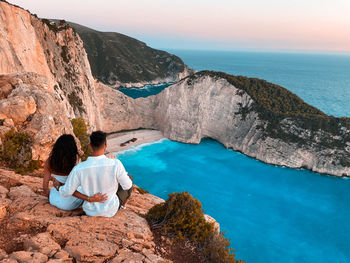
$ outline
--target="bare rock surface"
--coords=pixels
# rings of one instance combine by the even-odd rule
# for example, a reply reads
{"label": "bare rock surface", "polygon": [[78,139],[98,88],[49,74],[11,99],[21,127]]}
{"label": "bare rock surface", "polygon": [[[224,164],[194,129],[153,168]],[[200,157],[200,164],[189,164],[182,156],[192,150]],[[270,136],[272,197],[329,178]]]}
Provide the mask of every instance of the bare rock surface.
{"label": "bare rock surface", "polygon": [[8,192],[7,188],[4,187],[0,185],[0,198],[5,198],[6,197]]}
{"label": "bare rock surface", "polygon": [[24,247],[26,250],[33,251],[38,251],[50,257],[51,257],[57,253],[61,249],[60,245],[55,242],[52,238],[50,234],[46,232],[42,233],[40,233],[35,236],[28,238],[24,243]]}
{"label": "bare rock surface", "polygon": [[13,252],[10,256],[10,257],[20,263],[26,263],[33,262],[40,263],[44,263],[48,261],[48,257],[45,255],[39,252],[21,251],[16,251],[18,252]]}
{"label": "bare rock surface", "polygon": [[5,206],[5,213],[0,219],[3,227],[0,234],[0,256],[4,262],[115,262],[156,262],[164,260],[155,251],[154,238],[146,220],[140,214],[146,213],[149,208],[163,200],[149,194],[141,194],[136,190],[134,190],[125,210],[120,210],[113,218],[95,217],[87,217],[80,208],[73,211],[66,211],[60,210],[50,205],[47,198],[41,194],[42,178],[18,175],[11,171],[0,169],[0,189],[8,191],[6,197],[0,199],[0,209]]}
{"label": "bare rock surface", "polygon": [[0,260],[1,260],[7,257],[7,254],[5,250],[1,249],[0,250]]}
{"label": "bare rock surface", "polygon": [[80,117],[84,119],[90,130],[100,129],[110,132],[128,129],[134,129],[146,126],[156,126],[151,123],[153,119],[146,108],[151,108],[147,100],[138,103],[120,92],[95,81],[91,73],[90,66],[82,41],[76,32],[66,24],[53,25],[39,19],[25,10],[0,0],[0,45],[2,49],[0,55],[0,143],[4,138],[5,134],[13,128],[17,131],[23,131],[33,136],[34,140],[32,150],[33,159],[46,160],[53,144],[62,133],[73,133],[71,120]]}
{"label": "bare rock surface", "polygon": [[91,73],[90,67],[82,41],[72,28],[62,25],[56,30],[25,10],[5,2],[0,1],[0,44],[1,48],[0,59],[0,136],[3,140],[4,134],[14,127],[20,131],[26,131],[34,136],[33,158],[43,160],[47,158],[50,148],[59,135],[63,133],[72,133],[71,119],[81,117],[85,119],[92,129],[101,128],[97,100],[94,87],[95,83]]}
{"label": "bare rock surface", "polygon": [[4,218],[7,214],[7,209],[10,204],[11,204],[11,200],[10,200],[6,198],[2,198],[1,200],[0,198],[0,219]]}

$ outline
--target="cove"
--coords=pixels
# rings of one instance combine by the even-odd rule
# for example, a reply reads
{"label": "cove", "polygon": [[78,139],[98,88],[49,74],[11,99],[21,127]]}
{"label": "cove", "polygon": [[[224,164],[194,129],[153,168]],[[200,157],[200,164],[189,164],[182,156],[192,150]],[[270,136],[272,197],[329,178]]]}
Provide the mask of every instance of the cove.
{"label": "cove", "polygon": [[175,83],[161,83],[163,84],[151,85],[146,85],[140,88],[138,87],[130,87],[132,88],[121,87],[116,89],[122,92],[126,95],[130,97],[135,99],[138,98],[142,98],[158,94],[159,93],[166,88]]}
{"label": "cove", "polygon": [[221,230],[226,232],[226,237],[230,239],[231,245],[236,251],[237,259],[242,259],[249,263],[256,262],[350,262],[350,180],[322,175],[303,170],[298,170],[268,165],[239,153],[227,149],[214,140],[205,139],[198,145],[184,144],[167,140],[160,141],[130,148],[117,154],[129,173],[133,175],[134,183],[153,194],[165,199],[169,193],[187,191],[200,200],[206,213],[214,217],[220,224]]}

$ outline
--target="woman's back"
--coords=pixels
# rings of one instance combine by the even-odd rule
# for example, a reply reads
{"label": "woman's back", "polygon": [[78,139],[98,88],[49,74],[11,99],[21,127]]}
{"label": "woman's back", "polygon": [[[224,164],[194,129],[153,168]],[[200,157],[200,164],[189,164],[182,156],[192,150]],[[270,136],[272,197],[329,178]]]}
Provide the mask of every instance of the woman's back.
{"label": "woman's back", "polygon": [[53,177],[59,182],[63,184],[65,184],[68,176],[58,175],[52,173],[51,176]]}
{"label": "woman's back", "polygon": [[55,143],[48,159],[45,165],[45,174],[43,182],[43,187],[45,192],[49,197],[50,204],[64,210],[72,210],[78,208],[82,203],[84,201],[73,196],[65,198],[60,195],[59,191],[53,187],[49,192],[49,182],[51,177],[55,178],[59,182],[62,184],[66,183],[68,175],[73,168],[76,164],[78,160],[78,150],[73,136],[69,134],[64,134],[59,137]]}

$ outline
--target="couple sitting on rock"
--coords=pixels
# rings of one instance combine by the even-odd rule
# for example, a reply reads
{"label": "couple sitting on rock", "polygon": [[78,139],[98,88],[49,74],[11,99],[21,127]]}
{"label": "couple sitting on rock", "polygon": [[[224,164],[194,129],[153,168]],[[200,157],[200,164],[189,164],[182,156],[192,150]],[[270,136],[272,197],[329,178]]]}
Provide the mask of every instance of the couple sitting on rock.
{"label": "couple sitting on rock", "polygon": [[[108,158],[104,155],[107,145],[105,132],[97,131],[91,134],[90,139],[90,145],[92,149],[92,156],[88,157],[86,161],[79,162],[78,149],[74,137],[68,134],[65,134],[59,137],[54,145],[50,155],[45,164],[43,186],[45,194],[49,197],[50,203],[60,209],[67,210],[73,210],[81,206],[86,214],[90,216],[98,216],[111,217],[115,215],[119,208],[124,208],[125,202],[130,196],[132,188],[132,181],[121,162],[117,159]],[[49,182],[51,179],[54,183],[54,187],[49,191]]]}

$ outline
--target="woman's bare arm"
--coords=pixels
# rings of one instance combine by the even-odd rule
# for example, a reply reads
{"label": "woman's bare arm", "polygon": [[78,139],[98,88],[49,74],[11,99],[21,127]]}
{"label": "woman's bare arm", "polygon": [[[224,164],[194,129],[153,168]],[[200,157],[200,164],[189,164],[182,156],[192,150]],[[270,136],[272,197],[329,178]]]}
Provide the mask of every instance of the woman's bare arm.
{"label": "woman's bare arm", "polygon": [[49,168],[49,164],[48,159],[45,163],[44,168],[44,172],[43,185],[43,189],[44,193],[48,198],[49,194],[49,182],[51,178],[51,173]]}
{"label": "woman's bare arm", "polygon": [[[76,190],[73,194],[73,196],[79,199],[90,202],[98,202],[102,203],[106,201],[108,198],[107,194],[98,193],[90,197],[81,193],[80,192]],[[59,191],[59,187],[63,185],[64,184],[62,184],[53,178],[53,184],[57,191]]]}
{"label": "woman's bare arm", "polygon": [[98,202],[102,203],[106,201],[108,198],[106,194],[98,193],[94,195],[91,197],[89,197],[79,192],[80,191],[75,191],[73,194],[74,197],[81,199],[85,201],[92,202]]}

